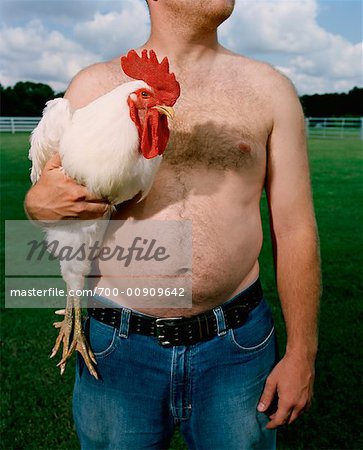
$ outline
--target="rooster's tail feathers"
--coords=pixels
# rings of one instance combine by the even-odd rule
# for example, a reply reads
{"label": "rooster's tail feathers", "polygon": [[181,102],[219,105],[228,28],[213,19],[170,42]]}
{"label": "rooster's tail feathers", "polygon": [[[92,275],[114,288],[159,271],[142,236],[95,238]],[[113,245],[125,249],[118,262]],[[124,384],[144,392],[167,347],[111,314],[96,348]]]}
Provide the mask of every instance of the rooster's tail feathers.
{"label": "rooster's tail feathers", "polygon": [[58,98],[53,100],[48,101],[43,111],[43,116],[37,127],[33,131],[31,135],[30,142],[31,146],[29,152],[29,158],[32,162],[31,176],[31,180],[33,184],[38,180],[45,165],[48,160],[53,154],[59,150],[59,146],[60,140],[66,128],[69,124],[71,120],[72,114],[68,99]]}

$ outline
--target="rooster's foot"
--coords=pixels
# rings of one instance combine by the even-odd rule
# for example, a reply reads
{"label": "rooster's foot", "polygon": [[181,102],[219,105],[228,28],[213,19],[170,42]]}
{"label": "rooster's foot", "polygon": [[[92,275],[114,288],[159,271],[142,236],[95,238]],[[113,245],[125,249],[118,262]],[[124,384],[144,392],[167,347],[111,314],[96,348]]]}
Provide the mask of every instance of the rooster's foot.
{"label": "rooster's foot", "polygon": [[67,359],[71,356],[74,351],[78,351],[83,358],[88,369],[92,376],[98,379],[98,375],[94,367],[97,363],[93,353],[84,335],[83,331],[75,328],[74,333],[73,339],[68,352],[66,356],[62,358],[62,359],[58,364],[61,368],[63,364],[66,364]]}
{"label": "rooster's foot", "polygon": [[56,311],[57,315],[64,314],[65,316],[64,321],[52,323],[55,328],[59,328],[59,333],[54,346],[51,353],[50,358],[54,357],[58,351],[61,344],[63,345],[62,352],[62,358],[61,363],[57,364],[60,368],[60,373],[63,374],[65,370],[67,357],[70,347],[69,348],[70,340],[73,328],[73,308],[68,308],[65,310]]}

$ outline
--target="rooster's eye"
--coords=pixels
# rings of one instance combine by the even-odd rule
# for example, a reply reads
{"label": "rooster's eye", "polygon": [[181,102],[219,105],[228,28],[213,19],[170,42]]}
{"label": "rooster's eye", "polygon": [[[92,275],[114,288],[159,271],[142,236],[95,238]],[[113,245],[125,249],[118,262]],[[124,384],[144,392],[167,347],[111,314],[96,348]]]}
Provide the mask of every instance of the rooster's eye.
{"label": "rooster's eye", "polygon": [[150,97],[149,93],[145,91],[143,91],[142,90],[141,95],[143,98],[147,98]]}

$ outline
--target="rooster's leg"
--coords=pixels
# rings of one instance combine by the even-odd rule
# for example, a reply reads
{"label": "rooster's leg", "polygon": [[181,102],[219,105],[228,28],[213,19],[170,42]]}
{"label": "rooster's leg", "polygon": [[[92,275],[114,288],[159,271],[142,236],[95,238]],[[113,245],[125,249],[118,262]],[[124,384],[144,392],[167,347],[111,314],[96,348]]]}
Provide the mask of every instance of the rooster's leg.
{"label": "rooster's leg", "polygon": [[74,297],[74,322],[73,339],[66,357],[61,360],[59,364],[61,366],[70,357],[74,350],[79,352],[83,358],[90,373],[98,380],[98,375],[93,365],[93,364],[97,364],[96,360],[83,332],[82,325],[82,311],[79,297]]}
{"label": "rooster's leg", "polygon": [[[69,295],[69,291],[68,289],[67,302],[66,309],[63,311],[65,316],[63,321],[54,323],[55,328],[59,328],[59,333],[54,346],[51,353],[50,358],[54,357],[58,351],[61,344],[63,344],[62,355],[62,359],[59,365],[61,374],[63,374],[65,370],[67,356],[69,351],[69,347],[70,339],[72,333],[73,327],[73,297]],[[63,312],[59,311],[58,314]]]}

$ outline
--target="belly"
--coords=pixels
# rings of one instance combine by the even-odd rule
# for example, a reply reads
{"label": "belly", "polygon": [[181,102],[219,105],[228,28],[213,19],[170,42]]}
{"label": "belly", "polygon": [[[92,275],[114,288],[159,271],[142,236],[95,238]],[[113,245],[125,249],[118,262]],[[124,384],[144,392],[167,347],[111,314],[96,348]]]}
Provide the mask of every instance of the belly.
{"label": "belly", "polygon": [[[190,221],[192,228],[192,264],[180,262],[180,267],[172,267],[174,273],[184,273],[192,277],[192,295],[193,303],[191,308],[178,308],[176,303],[174,308],[162,308],[162,299],[158,298],[157,308],[137,307],[125,296],[108,295],[111,299],[123,305],[149,314],[161,316],[189,316],[209,309],[224,302],[249,285],[258,277],[258,257],[262,243],[262,231],[259,206],[262,185],[257,179],[252,180],[235,172],[202,170],[194,170],[181,174],[164,167],[160,172],[148,197],[140,203],[133,201],[123,204],[113,218],[119,220],[135,220],[150,221],[151,227],[153,221]],[[100,288],[114,288],[117,283],[117,278],[101,276],[110,270],[103,261],[98,261],[98,269],[101,277],[96,284]],[[113,232],[112,241],[119,240],[118,236],[122,236],[122,226],[119,234]],[[110,241],[110,236],[106,234],[105,241]]]}

